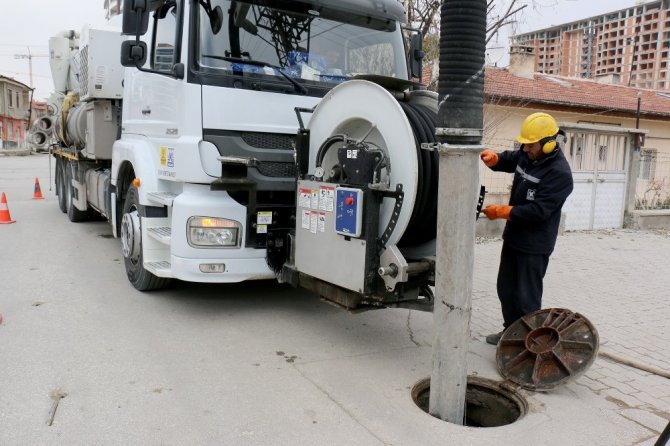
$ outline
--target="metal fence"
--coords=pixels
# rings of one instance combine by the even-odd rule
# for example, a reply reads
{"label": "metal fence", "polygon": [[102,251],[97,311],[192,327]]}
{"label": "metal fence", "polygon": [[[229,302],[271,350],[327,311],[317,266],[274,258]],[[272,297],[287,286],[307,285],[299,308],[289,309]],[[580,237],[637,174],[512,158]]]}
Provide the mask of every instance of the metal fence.
{"label": "metal fence", "polygon": [[670,209],[670,154],[660,153],[654,149],[643,149],[640,158],[640,165],[636,188],[636,201],[635,208],[638,210],[651,210]]}

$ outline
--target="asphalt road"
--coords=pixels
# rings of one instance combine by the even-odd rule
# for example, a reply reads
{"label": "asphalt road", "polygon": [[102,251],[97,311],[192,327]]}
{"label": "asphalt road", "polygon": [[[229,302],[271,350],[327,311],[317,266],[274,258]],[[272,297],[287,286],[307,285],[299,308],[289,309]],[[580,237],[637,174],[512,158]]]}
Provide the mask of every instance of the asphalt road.
{"label": "asphalt road", "polygon": [[[400,352],[414,344],[407,334],[407,311],[381,311],[358,318],[324,303],[310,293],[268,281],[228,285],[208,285],[179,282],[167,291],[139,293],[126,280],[119,240],[111,238],[110,226],[105,222],[72,223],[58,208],[53,185],[50,190],[48,155],[24,157],[0,157],[0,192],[5,192],[14,224],[0,226],[0,312],[4,317],[0,335],[0,444],[320,444],[325,437],[330,444],[379,444],[374,435],[361,426],[294,366],[296,361],[348,357],[389,350]],[[35,177],[39,179],[44,200],[33,200]]]}

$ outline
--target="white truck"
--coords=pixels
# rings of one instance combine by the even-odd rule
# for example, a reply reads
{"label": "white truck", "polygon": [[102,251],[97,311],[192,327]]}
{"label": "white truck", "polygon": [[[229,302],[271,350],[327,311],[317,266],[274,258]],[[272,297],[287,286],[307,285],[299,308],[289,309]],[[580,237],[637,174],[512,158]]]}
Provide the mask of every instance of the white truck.
{"label": "white truck", "polygon": [[37,128],[36,141],[55,141],[51,149],[56,161],[55,183],[60,208],[74,223],[99,214],[110,222],[114,236],[120,238],[128,280],[140,291],[162,288],[172,279],[219,283],[275,278],[315,290],[323,296],[347,307],[410,305],[422,299],[430,304],[437,200],[437,155],[420,149],[421,143],[433,141],[437,98],[408,79],[420,75],[420,37],[403,28],[404,8],[397,0],[132,0],[121,1],[103,26],[85,25],[81,32],[65,31],[49,40],[55,91],[49,100],[51,114]]}

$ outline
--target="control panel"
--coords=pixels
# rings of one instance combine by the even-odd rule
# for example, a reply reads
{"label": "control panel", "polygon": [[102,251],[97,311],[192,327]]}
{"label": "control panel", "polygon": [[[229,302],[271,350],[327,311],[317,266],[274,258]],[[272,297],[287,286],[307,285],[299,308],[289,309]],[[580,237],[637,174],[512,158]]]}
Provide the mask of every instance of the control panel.
{"label": "control panel", "polygon": [[335,232],[342,235],[353,237],[360,237],[362,232],[363,218],[363,212],[362,208],[363,202],[363,191],[359,189],[344,187],[336,187],[335,217]]}

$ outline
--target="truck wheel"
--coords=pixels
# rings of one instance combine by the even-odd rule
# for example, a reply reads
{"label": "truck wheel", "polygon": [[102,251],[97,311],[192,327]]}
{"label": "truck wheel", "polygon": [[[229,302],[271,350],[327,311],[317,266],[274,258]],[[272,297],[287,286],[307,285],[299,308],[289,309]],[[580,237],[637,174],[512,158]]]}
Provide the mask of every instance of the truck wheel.
{"label": "truck wheel", "polygon": [[63,161],[59,158],[56,159],[55,176],[55,180],[56,192],[58,199],[58,203],[60,210],[64,213],[68,212],[67,211],[66,189],[64,179],[64,165]]}
{"label": "truck wheel", "polygon": [[71,222],[80,222],[88,219],[88,212],[77,209],[74,204],[74,199],[75,189],[72,184],[73,175],[72,174],[72,167],[67,162],[64,166],[64,176],[63,176],[65,184],[64,189],[65,189],[66,207],[68,217]]}
{"label": "truck wheel", "polygon": [[142,241],[141,221],[138,209],[138,192],[135,186],[131,186],[128,191],[124,202],[121,226],[121,236],[123,256],[128,279],[135,288],[140,291],[146,291],[160,289],[166,287],[170,282],[169,278],[158,277],[146,270],[143,266]]}

